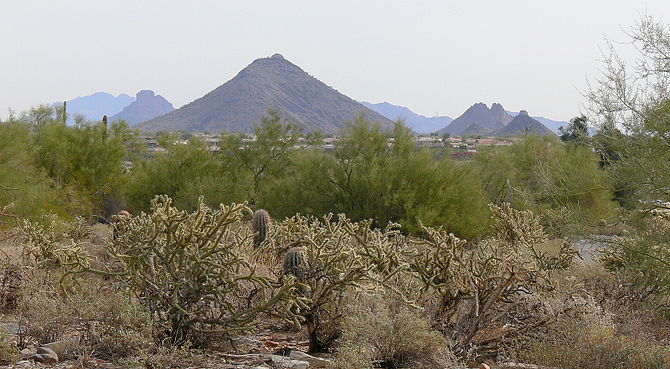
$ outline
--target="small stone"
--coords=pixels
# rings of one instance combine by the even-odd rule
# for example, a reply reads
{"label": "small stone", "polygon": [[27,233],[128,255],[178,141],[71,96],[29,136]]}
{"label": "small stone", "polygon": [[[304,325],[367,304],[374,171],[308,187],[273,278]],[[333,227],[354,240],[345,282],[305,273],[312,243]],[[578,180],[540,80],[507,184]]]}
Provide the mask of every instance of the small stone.
{"label": "small stone", "polygon": [[36,361],[41,363],[48,364],[58,363],[59,359],[55,351],[47,347],[41,347],[37,348],[37,354],[31,358]]}
{"label": "small stone", "polygon": [[479,368],[480,369],[490,369],[490,366],[486,365],[488,364],[482,363]]}
{"label": "small stone", "polygon": [[273,341],[286,341],[288,340],[288,336],[287,334],[279,333],[272,333],[270,337],[270,340]]}
{"label": "small stone", "polygon": [[298,360],[308,362],[310,365],[310,367],[321,368],[330,366],[331,361],[321,358],[315,357],[301,351],[293,350],[289,357],[294,360]]}
{"label": "small stone", "polygon": [[289,369],[305,369],[309,368],[310,364],[305,361],[293,360],[289,358],[275,355],[271,355],[270,360],[274,365],[280,368]]}

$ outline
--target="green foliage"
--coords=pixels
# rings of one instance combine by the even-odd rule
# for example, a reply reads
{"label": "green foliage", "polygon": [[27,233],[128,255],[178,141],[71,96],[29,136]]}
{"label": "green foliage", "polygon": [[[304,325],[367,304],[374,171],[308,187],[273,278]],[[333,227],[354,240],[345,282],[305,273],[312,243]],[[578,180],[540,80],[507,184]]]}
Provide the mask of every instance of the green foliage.
{"label": "green foliage", "polygon": [[290,216],[296,213],[304,213],[318,216],[329,213],[345,213],[354,220],[374,219],[376,226],[383,227],[389,222],[400,222],[408,233],[420,231],[419,222],[433,226],[443,225],[453,232],[471,237],[485,229],[488,217],[478,176],[473,167],[444,158],[438,160],[428,151],[420,151],[415,149],[412,135],[408,128],[398,123],[393,134],[393,145],[387,144],[391,134],[381,131],[380,127],[359,118],[347,127],[333,155],[318,149],[301,152],[292,156],[292,164],[287,175],[273,183],[262,199],[262,205],[278,217]]}
{"label": "green foliage", "polygon": [[0,365],[12,365],[19,361],[21,357],[19,349],[12,343],[10,339],[6,333],[2,332],[0,335]]}
{"label": "green foliage", "polygon": [[309,145],[315,142],[317,135],[303,135],[301,128],[283,119],[278,112],[270,110],[267,116],[262,117],[254,132],[255,140],[250,140],[245,134],[237,134],[223,135],[221,144],[222,161],[235,180],[237,186],[243,187],[244,197],[252,203],[256,201],[264,190],[263,186],[272,179],[283,174],[289,164],[289,153],[296,151],[298,144]]}
{"label": "green foliage", "polygon": [[573,142],[581,144],[586,144],[589,138],[588,125],[588,121],[587,117],[582,115],[583,116],[576,117],[570,120],[568,127],[560,127],[561,134],[560,139],[565,142]]}
{"label": "green foliage", "polygon": [[252,229],[254,233],[254,244],[257,248],[267,238],[268,230],[270,226],[271,220],[269,213],[263,209],[259,209],[254,212],[251,219]]}
{"label": "green foliage", "polygon": [[476,159],[481,169],[485,188],[490,201],[494,203],[508,202],[517,208],[540,212],[565,209],[573,219],[572,222],[592,222],[613,216],[615,205],[612,199],[612,191],[609,179],[604,171],[600,170],[598,158],[591,148],[583,145],[565,145],[555,138],[547,136],[524,136],[521,140],[508,147],[498,147],[487,150],[477,155]]}
{"label": "green foliage", "polygon": [[[12,208],[7,208],[7,213],[22,217],[36,218],[42,215],[52,212],[64,215],[68,208],[56,185],[43,171],[36,167],[33,154],[34,147],[28,126],[20,122],[0,123],[0,208],[13,204]],[[3,222],[9,219],[0,219]]]}
{"label": "green foliage", "polygon": [[36,125],[34,139],[36,150],[37,163],[59,186],[71,188],[77,192],[76,197],[85,204],[89,204],[89,212],[95,212],[107,218],[110,214],[99,213],[109,206],[106,202],[110,195],[117,195],[124,177],[122,173],[122,162],[126,154],[126,143],[134,140],[134,133],[130,131],[126,123],[121,121],[113,123],[110,128],[105,123],[91,122],[80,122],[75,126],[68,126],[55,116],[57,112],[53,109],[51,119],[40,119],[40,123]]}
{"label": "green foliage", "polygon": [[125,187],[125,196],[131,210],[135,212],[147,210],[151,199],[160,194],[169,196],[174,199],[176,205],[184,209],[193,210],[198,207],[200,196],[206,195],[206,199],[210,205],[235,201],[242,201],[241,194],[235,192],[226,176],[222,175],[222,169],[218,161],[202,142],[193,139],[187,144],[172,144],[169,140],[165,142],[167,149],[167,153],[159,153],[155,157],[136,162],[133,168],[128,182]]}

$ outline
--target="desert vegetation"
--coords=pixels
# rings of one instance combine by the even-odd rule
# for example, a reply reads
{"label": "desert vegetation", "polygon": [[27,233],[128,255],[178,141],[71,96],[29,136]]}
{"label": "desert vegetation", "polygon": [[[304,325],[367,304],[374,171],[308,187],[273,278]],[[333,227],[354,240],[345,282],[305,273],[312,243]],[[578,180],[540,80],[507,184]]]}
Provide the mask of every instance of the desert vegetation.
{"label": "desert vegetation", "polygon": [[399,121],[390,132],[370,123],[362,116],[348,124],[332,152],[319,147],[319,134],[307,133],[272,111],[258,123],[253,142],[238,134],[222,134],[220,151],[214,153],[194,137],[185,144],[177,133],[164,133],[159,139],[166,152],[147,153],[134,130],[123,122],[89,122],[81,119],[68,127],[65,110],[42,105],[0,123],[0,305],[3,328],[0,338],[0,363],[10,365],[24,359],[48,363],[67,361],[84,368],[103,364],[135,368],[202,367],[301,367],[360,368],[463,368],[487,364],[495,368],[670,368],[670,178],[668,174],[670,115],[670,27],[645,16],[631,30],[630,37],[640,56],[630,68],[618,57],[615,45],[605,52],[603,74],[587,92],[590,115],[574,118],[560,137],[525,135],[509,146],[490,147],[471,158],[453,159],[446,148],[416,148],[411,131]]}

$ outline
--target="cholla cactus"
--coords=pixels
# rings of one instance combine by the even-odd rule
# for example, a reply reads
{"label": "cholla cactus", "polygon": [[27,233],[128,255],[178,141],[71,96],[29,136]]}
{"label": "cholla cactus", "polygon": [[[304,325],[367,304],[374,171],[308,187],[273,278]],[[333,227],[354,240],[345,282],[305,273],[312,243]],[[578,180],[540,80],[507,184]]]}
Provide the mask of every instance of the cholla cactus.
{"label": "cholla cactus", "polygon": [[[484,330],[491,327],[502,314],[499,310],[504,302],[510,302],[522,291],[530,292],[532,286],[547,273],[540,253],[535,250],[536,246],[548,239],[533,212],[515,210],[506,204],[502,206],[492,206],[495,234],[472,247],[466,247],[466,241],[440,229],[422,227],[426,235],[425,239],[415,240],[416,255],[408,261],[410,269],[423,286],[424,291],[437,294],[440,299],[438,310],[446,330],[451,333],[455,343],[454,351],[463,353],[468,350],[473,342],[479,343],[479,334]],[[506,324],[505,329],[518,329],[512,324]],[[506,332],[501,328],[500,332]]]}
{"label": "cholla cactus", "polygon": [[53,220],[46,225],[24,219],[20,223],[17,229],[19,237],[19,241],[22,246],[22,256],[24,260],[33,262],[39,265],[50,264],[70,268],[68,269],[81,271],[89,266],[89,259],[84,249],[83,244],[84,240],[90,233],[90,227],[84,222],[82,218],[77,218],[73,224],[66,224],[66,229],[63,233],[55,230],[59,228],[57,222]]}
{"label": "cholla cactus", "polygon": [[399,272],[403,264],[403,251],[406,245],[398,225],[392,224],[384,229],[371,229],[372,221],[353,222],[342,215],[335,220],[331,214],[320,220],[316,218],[297,215],[278,224],[272,241],[278,245],[300,245],[300,249],[294,248],[288,249],[283,260],[284,270],[288,273],[295,274],[304,285],[304,295],[309,301],[306,307],[298,311],[304,318],[309,334],[311,351],[319,351],[327,348],[338,335],[337,329],[332,329],[340,317],[341,300],[346,292],[364,285],[373,285]]}
{"label": "cholla cactus", "polygon": [[269,213],[265,209],[260,209],[254,212],[251,220],[252,230],[254,233],[254,246],[257,247],[267,238],[268,232],[270,226],[271,220]]}
{"label": "cholla cactus", "polygon": [[244,204],[221,205],[219,209],[211,209],[201,201],[197,210],[191,213],[173,208],[171,199],[166,196],[157,196],[151,203],[151,212],[133,217],[117,217],[114,226],[115,238],[108,246],[108,250],[117,262],[113,270],[108,271],[142,296],[144,302],[159,321],[169,323],[168,331],[171,337],[178,342],[196,337],[204,333],[219,332],[224,333],[249,329],[257,315],[271,309],[292,319],[291,311],[302,307],[301,298],[297,297],[295,284],[290,281],[277,289],[275,281],[257,274],[254,267],[245,257],[243,250],[248,249],[252,240],[247,227],[242,224],[242,216],[251,210]]}

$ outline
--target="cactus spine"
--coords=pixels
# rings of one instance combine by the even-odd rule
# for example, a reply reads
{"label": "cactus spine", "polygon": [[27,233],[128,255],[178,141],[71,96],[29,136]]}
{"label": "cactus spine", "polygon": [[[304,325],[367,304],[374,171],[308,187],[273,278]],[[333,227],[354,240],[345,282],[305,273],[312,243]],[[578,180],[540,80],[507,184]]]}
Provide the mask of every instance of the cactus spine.
{"label": "cactus spine", "polygon": [[300,247],[291,247],[287,252],[284,258],[283,265],[282,269],[284,274],[291,274],[295,276],[300,282],[304,282],[306,263],[305,264],[304,250]]}
{"label": "cactus spine", "polygon": [[257,248],[267,237],[269,228],[271,220],[269,213],[263,209],[259,209],[253,213],[252,220],[252,230],[254,233],[254,244]]}

